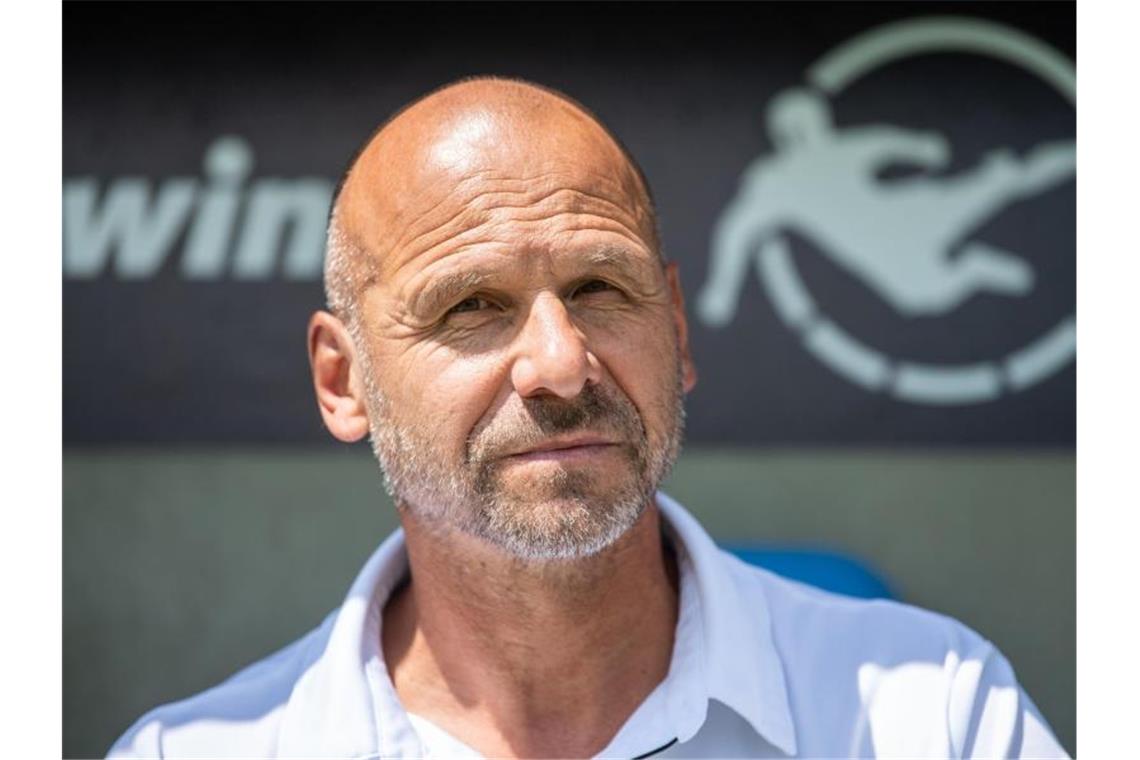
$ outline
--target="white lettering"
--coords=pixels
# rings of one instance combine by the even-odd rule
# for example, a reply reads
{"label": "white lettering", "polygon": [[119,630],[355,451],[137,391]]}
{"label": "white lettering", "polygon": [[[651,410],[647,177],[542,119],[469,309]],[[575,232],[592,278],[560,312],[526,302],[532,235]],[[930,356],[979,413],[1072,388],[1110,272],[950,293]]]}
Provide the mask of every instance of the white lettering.
{"label": "white lettering", "polygon": [[265,280],[277,276],[301,281],[321,278],[327,218],[334,188],[331,181],[313,176],[291,179],[268,177],[246,184],[255,161],[249,145],[240,137],[222,136],[210,145],[202,161],[206,183],[192,178],[175,177],[161,181],[153,197],[149,180],[135,177],[116,178],[107,182],[101,204],[99,183],[95,177],[66,178],[63,189],[64,275],[74,279],[92,279],[105,274],[109,264],[112,275],[126,280],[153,277],[161,269],[183,231],[187,230],[178,270],[187,280],[210,281],[229,275],[244,281]]}
{"label": "white lettering", "polygon": [[266,279],[272,276],[279,246],[287,229],[290,233],[289,244],[284,253],[283,272],[288,279],[297,280],[316,279],[321,273],[325,239],[325,229],[333,188],[329,181],[313,178],[294,180],[267,178],[255,183],[250,193],[248,218],[238,245],[232,274],[239,279]]}
{"label": "white lettering", "polygon": [[194,203],[198,183],[194,179],[176,178],[164,182],[153,204],[149,203],[149,183],[143,178],[126,178],[110,183],[101,207],[97,207],[97,184],[95,178],[85,177],[65,182],[63,198],[64,226],[64,273],[72,278],[94,278],[102,273],[113,250],[117,251],[114,261],[114,274],[124,279],[140,279],[152,276],[161,266],[173,242],[183,227]]}
{"label": "white lettering", "polygon": [[183,276],[193,280],[213,280],[223,276],[230,241],[242,199],[242,185],[253,165],[252,153],[245,141],[235,137],[224,137],[215,141],[207,151],[204,162],[205,174],[211,181],[202,195],[197,216],[190,230],[181,262]]}

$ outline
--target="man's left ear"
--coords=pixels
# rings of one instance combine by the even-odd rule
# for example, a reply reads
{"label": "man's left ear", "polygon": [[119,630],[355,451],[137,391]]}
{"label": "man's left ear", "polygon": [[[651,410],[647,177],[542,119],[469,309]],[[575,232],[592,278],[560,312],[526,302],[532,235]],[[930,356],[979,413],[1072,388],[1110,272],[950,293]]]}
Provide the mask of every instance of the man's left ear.
{"label": "man's left ear", "polygon": [[695,387],[697,380],[697,372],[691,356],[688,340],[688,330],[684,304],[684,298],[680,282],[679,270],[676,262],[671,262],[666,265],[666,275],[668,282],[673,309],[673,315],[679,343],[679,351],[682,363],[683,383],[683,389],[687,393]]}

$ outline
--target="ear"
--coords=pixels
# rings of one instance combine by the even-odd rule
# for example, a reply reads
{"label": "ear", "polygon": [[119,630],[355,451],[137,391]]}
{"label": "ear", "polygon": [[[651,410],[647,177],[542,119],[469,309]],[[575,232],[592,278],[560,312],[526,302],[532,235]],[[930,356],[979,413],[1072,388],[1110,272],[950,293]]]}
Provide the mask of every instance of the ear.
{"label": "ear", "polygon": [[695,387],[697,380],[697,372],[690,353],[688,341],[688,331],[684,305],[684,297],[681,287],[678,267],[675,261],[666,265],[666,275],[668,282],[672,304],[673,314],[679,345],[679,351],[682,363],[683,383],[683,389],[687,394]]}
{"label": "ear", "polygon": [[358,376],[361,369],[348,331],[340,320],[328,312],[318,311],[310,319],[308,329],[308,351],[314,388],[319,409],[325,425],[333,436],[347,443],[358,441],[369,432],[369,424],[362,386]]}

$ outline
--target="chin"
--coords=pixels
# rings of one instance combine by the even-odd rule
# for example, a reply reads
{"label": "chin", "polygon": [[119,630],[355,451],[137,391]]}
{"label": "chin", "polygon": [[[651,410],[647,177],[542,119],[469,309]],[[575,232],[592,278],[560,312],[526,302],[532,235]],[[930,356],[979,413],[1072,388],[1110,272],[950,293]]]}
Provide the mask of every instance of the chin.
{"label": "chin", "polygon": [[567,484],[548,483],[541,494],[531,491],[524,493],[499,492],[486,502],[477,519],[473,532],[513,556],[527,561],[545,561],[578,559],[596,555],[614,544],[634,526],[647,506],[649,498],[638,489],[604,489],[592,484]]}

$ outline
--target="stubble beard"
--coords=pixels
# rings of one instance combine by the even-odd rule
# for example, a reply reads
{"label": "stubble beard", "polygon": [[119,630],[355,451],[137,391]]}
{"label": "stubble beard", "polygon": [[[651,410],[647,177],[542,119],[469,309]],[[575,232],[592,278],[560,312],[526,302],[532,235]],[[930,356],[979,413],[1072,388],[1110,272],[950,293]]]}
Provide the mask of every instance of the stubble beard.
{"label": "stubble beard", "polygon": [[[487,541],[513,557],[527,561],[567,560],[591,556],[612,545],[637,522],[678,457],[684,428],[682,377],[679,356],[665,392],[664,431],[660,441],[651,442],[636,407],[619,389],[590,384],[573,400],[545,397],[523,399],[520,406],[505,407],[484,426],[473,431],[466,442],[464,462],[450,467],[428,424],[398,421],[386,396],[380,391],[366,357],[362,366],[369,414],[371,446],[384,474],[384,487],[397,505],[428,525],[461,531]],[[504,477],[502,457],[558,435],[589,431],[620,441],[621,476],[616,483],[597,483],[590,470],[557,467],[542,477],[517,477],[513,485]]]}

